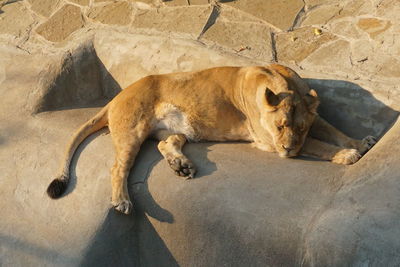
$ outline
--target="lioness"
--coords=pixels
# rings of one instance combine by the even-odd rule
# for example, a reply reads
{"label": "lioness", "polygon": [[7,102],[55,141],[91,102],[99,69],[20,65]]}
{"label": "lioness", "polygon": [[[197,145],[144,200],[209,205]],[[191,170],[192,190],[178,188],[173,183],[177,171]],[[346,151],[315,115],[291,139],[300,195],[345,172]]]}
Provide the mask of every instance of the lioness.
{"label": "lioness", "polygon": [[264,67],[220,67],[194,72],[147,76],[134,83],[121,92],[96,115],[82,126],[74,135],[68,146],[60,173],[47,188],[48,195],[53,198],[60,197],[66,188],[70,177],[69,167],[75,150],[86,137],[108,125],[116,151],[116,159],[112,171],[112,203],[118,211],[129,214],[133,208],[128,193],[127,178],[139,149],[145,138],[152,137],[159,140],[158,148],[174,172],[179,176],[190,178],[194,177],[196,170],[193,164],[182,152],[182,148],[186,141],[248,141],[261,150],[278,153],[282,158],[304,155],[310,156],[340,164],[353,164],[369,149],[375,144],[375,139],[369,136],[360,141],[346,136],[318,116],[317,109],[319,102],[317,95],[294,71],[281,65],[274,64]]}

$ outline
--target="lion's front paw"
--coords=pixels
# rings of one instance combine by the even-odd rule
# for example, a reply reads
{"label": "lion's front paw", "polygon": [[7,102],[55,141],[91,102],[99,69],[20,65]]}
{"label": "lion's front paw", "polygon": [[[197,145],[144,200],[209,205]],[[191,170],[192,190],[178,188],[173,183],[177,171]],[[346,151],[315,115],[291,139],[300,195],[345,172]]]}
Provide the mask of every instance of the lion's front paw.
{"label": "lion's front paw", "polygon": [[358,161],[361,157],[361,154],[355,149],[344,149],[340,151],[332,158],[332,162],[339,164],[350,165],[348,164],[353,164]]}
{"label": "lion's front paw", "polygon": [[373,136],[366,136],[361,142],[361,148],[359,150],[361,154],[364,154],[369,150],[377,143],[377,139]]}
{"label": "lion's front paw", "polygon": [[190,179],[190,178],[194,178],[195,172],[196,174],[196,169],[193,163],[189,160],[185,158],[173,158],[175,159],[168,160],[168,162],[171,168],[172,168],[176,175]]}
{"label": "lion's front paw", "polygon": [[130,214],[132,210],[133,205],[131,201],[127,200],[124,200],[116,204],[113,203],[114,206],[116,210],[125,214]]}

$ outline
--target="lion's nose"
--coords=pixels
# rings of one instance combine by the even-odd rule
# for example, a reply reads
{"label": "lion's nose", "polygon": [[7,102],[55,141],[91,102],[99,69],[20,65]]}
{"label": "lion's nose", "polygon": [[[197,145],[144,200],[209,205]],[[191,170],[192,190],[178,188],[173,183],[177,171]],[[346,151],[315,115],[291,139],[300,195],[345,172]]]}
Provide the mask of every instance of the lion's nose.
{"label": "lion's nose", "polygon": [[289,151],[293,150],[293,147],[287,147],[284,145],[282,145],[282,149],[283,147],[287,152],[291,152]]}

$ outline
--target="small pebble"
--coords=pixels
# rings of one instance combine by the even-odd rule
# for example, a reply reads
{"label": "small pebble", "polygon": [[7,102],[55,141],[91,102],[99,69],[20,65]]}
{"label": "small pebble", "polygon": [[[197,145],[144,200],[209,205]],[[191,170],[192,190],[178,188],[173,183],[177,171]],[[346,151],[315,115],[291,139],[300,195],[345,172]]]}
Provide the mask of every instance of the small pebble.
{"label": "small pebble", "polygon": [[317,28],[315,28],[314,31],[314,35],[321,35],[322,34],[322,30]]}

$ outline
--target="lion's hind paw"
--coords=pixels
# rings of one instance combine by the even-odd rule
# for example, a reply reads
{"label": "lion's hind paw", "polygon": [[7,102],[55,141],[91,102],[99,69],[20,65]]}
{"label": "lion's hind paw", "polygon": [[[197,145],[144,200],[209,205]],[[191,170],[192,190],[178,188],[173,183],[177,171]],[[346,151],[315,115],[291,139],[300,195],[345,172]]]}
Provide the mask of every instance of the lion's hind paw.
{"label": "lion's hind paw", "polygon": [[175,158],[173,159],[168,161],[169,164],[172,169],[175,173],[176,175],[187,178],[189,179],[194,178],[195,172],[196,174],[196,169],[193,163],[189,160],[185,158]]}

